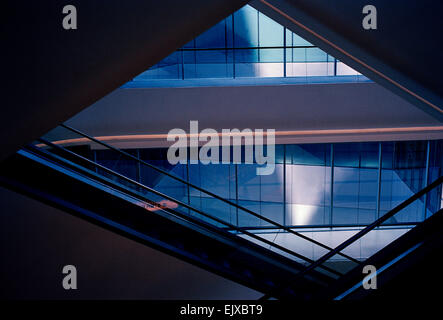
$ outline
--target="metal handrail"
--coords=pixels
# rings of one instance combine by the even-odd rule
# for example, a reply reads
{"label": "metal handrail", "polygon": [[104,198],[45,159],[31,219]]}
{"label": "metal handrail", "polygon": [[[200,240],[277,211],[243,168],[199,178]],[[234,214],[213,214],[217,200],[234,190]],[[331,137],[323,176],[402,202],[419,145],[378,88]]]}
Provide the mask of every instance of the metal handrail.
{"label": "metal handrail", "polygon": [[406,200],[401,203],[381,217],[373,222],[350,238],[342,243],[334,249],[324,255],[303,270],[298,276],[302,276],[314,269],[322,264],[330,258],[344,249],[365,235],[385,221],[387,220],[406,207],[410,204],[418,199],[422,196],[426,194],[433,189],[443,183],[443,175],[436,180]]}
{"label": "metal handrail", "polygon": [[[232,202],[202,188],[192,184],[155,166],[119,149],[86,134],[78,130],[64,124],[60,124],[60,126],[84,137],[105,147],[115,151],[140,163],[147,166],[184,184],[199,191],[228,204],[247,213],[252,215],[285,231],[317,245],[321,247],[330,251],[334,249],[295,231],[268,218],[262,216],[250,210]],[[356,263],[360,261],[340,252],[339,255],[347,259]]]}
{"label": "metal handrail", "polygon": [[[304,256],[268,240],[258,236],[255,234],[238,227],[216,217],[210,215],[202,211],[173,198],[147,186],[142,184],[123,175],[110,169],[73,152],[63,147],[54,144],[42,138],[37,139],[37,140],[51,147],[61,150],[86,162],[131,183],[161,197],[176,203],[177,204],[224,225],[230,228],[253,238],[282,251],[292,255],[309,263],[313,263],[314,261]],[[327,271],[340,276],[343,275],[339,272],[326,266],[322,266],[323,269]],[[167,210],[172,212],[175,214],[181,214],[173,209],[168,208]],[[137,193],[137,195],[145,199],[146,197]]]}

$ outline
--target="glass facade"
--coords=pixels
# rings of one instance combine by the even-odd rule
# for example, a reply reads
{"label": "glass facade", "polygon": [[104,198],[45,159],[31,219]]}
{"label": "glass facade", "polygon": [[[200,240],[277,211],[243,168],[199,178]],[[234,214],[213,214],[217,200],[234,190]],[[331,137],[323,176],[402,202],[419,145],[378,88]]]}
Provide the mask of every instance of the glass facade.
{"label": "glass facade", "polygon": [[[270,175],[256,175],[257,163],[200,164],[184,164],[170,165],[166,159],[167,149],[132,149],[126,151],[180,178],[253,211],[280,224],[294,228],[311,227],[317,228],[330,227],[363,226],[372,222],[420,190],[443,174],[443,140],[430,141],[375,142],[353,143],[277,145],[275,171]],[[235,209],[214,198],[193,189],[146,166],[140,167],[135,160],[122,159],[110,150],[94,150],[92,155],[97,162],[132,179],[136,180],[167,195],[214,215],[221,219],[237,226],[258,229],[270,227],[265,221]],[[431,215],[440,209],[442,196],[441,187],[416,201],[386,223],[390,225],[413,225]]]}
{"label": "glass facade", "polygon": [[146,71],[136,77],[132,81],[143,81],[157,79],[178,79],[215,78],[279,77],[341,76],[346,75],[359,75],[356,71],[347,66],[250,6],[246,5],[242,8],[199,36]]}
{"label": "glass facade", "polygon": [[[68,147],[71,151],[146,186],[150,189],[106,171],[101,167],[89,168],[149,200],[139,204],[150,211],[154,210],[149,203],[155,202],[172,209],[179,214],[192,216],[256,243],[303,264],[307,261],[284,250],[290,250],[315,261],[328,251],[318,243],[334,248],[383,215],[443,175],[443,140],[423,141],[298,144],[275,145],[275,169],[271,175],[257,175],[258,164],[253,159],[245,160],[245,153],[242,149],[242,161],[222,163],[223,149],[219,150],[219,164],[192,163],[172,165],[167,160],[168,148],[153,148],[125,149],[129,156],[95,143],[87,144],[80,142]],[[342,253],[359,260],[366,259],[442,208],[442,184],[414,201],[345,249]],[[338,268],[351,267],[354,263],[342,256],[336,255],[327,260],[327,264]],[[164,171],[159,172],[143,162],[146,162]],[[299,234],[290,233],[288,227]],[[223,199],[231,201],[227,204]],[[313,243],[307,239],[318,241]]]}

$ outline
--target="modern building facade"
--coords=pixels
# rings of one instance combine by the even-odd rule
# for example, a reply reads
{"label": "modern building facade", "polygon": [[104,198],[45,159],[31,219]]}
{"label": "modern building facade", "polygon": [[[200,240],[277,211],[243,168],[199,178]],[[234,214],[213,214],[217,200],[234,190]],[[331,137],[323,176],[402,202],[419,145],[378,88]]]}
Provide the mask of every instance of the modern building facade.
{"label": "modern building facade", "polygon": [[[310,299],[314,297],[343,298],[358,292],[356,281],[363,262],[374,261],[385,271],[396,258],[408,255],[427,241],[422,230],[436,232],[430,225],[442,215],[443,129],[440,118],[432,112],[396,95],[360,72],[307,40],[283,18],[277,19],[255,2],[240,8],[170,54],[107,95],[16,153],[8,165],[26,168],[15,179],[10,170],[2,171],[2,183],[8,187],[160,250],[270,297]],[[275,130],[275,168],[270,175],[257,175],[257,168],[262,167],[255,158],[249,161],[245,155],[248,146],[246,137],[230,148],[241,148],[242,161],[224,161],[220,146],[218,164],[188,163],[170,164],[168,132],[175,128],[186,129],[191,121],[198,121],[201,127],[220,132],[226,128]],[[50,188],[40,184],[44,175],[52,182]],[[303,278],[295,285],[286,279],[298,279]],[[35,167],[35,177],[26,171]]]}
{"label": "modern building facade", "polygon": [[[105,149],[64,128],[57,128],[46,136],[51,141],[68,147],[85,148],[84,156],[95,162],[207,214],[202,215],[187,208],[178,208],[183,214],[192,216],[235,233],[231,226],[247,230],[266,240],[297,252],[314,262],[327,252],[323,247],[293,235],[278,227],[282,226],[298,232],[329,247],[333,248],[375,221],[437,179],[442,175],[442,139],[438,139],[440,132],[436,131],[432,140],[424,140],[405,128],[396,128],[405,131],[409,136],[396,135],[392,128],[377,128],[381,132],[389,132],[383,136],[363,136],[365,130],[358,127],[350,130],[354,135],[342,135],[333,142],[325,143],[332,135],[318,138],[312,143],[307,139],[297,144],[278,140],[275,149],[275,169],[271,175],[257,175],[258,162],[245,159],[246,137],[241,141],[242,161],[222,162],[223,147],[219,148],[219,164],[188,163],[171,165],[167,158],[168,151],[165,128],[173,129],[176,120],[173,115],[168,115],[159,132],[137,123],[134,117],[153,116],[151,110],[147,114],[139,111],[137,104],[148,106],[157,104],[143,98],[157,89],[162,100],[165,94],[173,96],[185,90],[194,90],[192,103],[196,111],[192,115],[182,114],[180,109],[185,107],[177,100],[166,103],[165,107],[177,113],[182,122],[201,119],[206,114],[214,95],[203,93],[207,87],[258,88],[265,86],[275,89],[282,85],[308,88],[313,86],[317,94],[321,94],[321,86],[356,85],[364,86],[373,85],[371,81],[252,7],[246,5],[154,66],[139,75],[118,90],[125,92],[125,98],[111,96],[75,117],[69,124],[88,133],[99,132],[100,138],[132,155],[135,159],[126,158],[114,150]],[[442,194],[440,186],[406,208],[345,251],[351,257],[363,261],[441,209]],[[276,102],[271,99],[264,104],[253,106],[264,116],[272,118]],[[248,128],[269,123],[265,121],[257,122],[251,115],[253,108],[239,115]],[[102,111],[111,109],[124,117],[123,122],[111,115],[106,117],[108,127],[99,129]],[[344,88],[344,94],[326,108],[345,103],[354,88]],[[176,181],[172,178],[140,163],[137,159],[159,168],[184,181]],[[237,123],[215,118],[211,123],[219,126]],[[240,207],[230,205],[192,186],[203,189]],[[285,111],[292,116],[290,108],[301,108],[286,101]],[[393,106],[389,95],[383,102],[388,108]],[[302,133],[292,130],[287,134],[290,138]],[[301,263],[306,263],[303,259],[283,253]],[[348,259],[338,255],[331,260],[344,261]],[[314,129],[313,137],[321,133],[324,128]],[[220,107],[228,109],[228,103],[221,102]],[[353,103],[358,112],[357,97]],[[257,242],[268,248],[268,242]],[[306,99],[302,94],[294,96]]]}

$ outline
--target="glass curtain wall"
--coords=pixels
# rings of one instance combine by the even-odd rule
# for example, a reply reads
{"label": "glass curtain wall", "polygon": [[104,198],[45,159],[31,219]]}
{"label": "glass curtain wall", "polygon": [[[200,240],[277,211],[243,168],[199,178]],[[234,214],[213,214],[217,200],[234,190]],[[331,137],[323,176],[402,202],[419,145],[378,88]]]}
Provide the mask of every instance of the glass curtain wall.
{"label": "glass curtain wall", "polygon": [[[276,169],[271,175],[261,176],[256,174],[257,163],[200,164],[187,164],[170,165],[166,159],[167,149],[137,149],[127,150],[132,154],[195,185],[236,203],[278,223],[293,227],[310,227],[356,226],[367,225],[411,196],[443,174],[443,140],[433,141],[375,142],[355,143],[276,145]],[[184,202],[190,202],[192,206],[211,212],[229,223],[243,227],[258,228],[266,228],[268,224],[253,216],[238,213],[236,209],[230,206],[226,206],[194,189],[186,190],[183,184],[160,175],[148,167],[140,168],[135,161],[116,158],[114,154],[104,150],[95,150],[92,154],[98,162],[120,173]],[[442,207],[442,188],[436,188],[433,192],[413,203],[386,224],[401,225],[410,225],[424,220]]]}
{"label": "glass curtain wall", "polygon": [[242,8],[161,61],[135,78],[134,81],[159,79],[229,78],[260,77],[293,77],[359,75],[356,71],[337,60],[252,7],[248,5]]}

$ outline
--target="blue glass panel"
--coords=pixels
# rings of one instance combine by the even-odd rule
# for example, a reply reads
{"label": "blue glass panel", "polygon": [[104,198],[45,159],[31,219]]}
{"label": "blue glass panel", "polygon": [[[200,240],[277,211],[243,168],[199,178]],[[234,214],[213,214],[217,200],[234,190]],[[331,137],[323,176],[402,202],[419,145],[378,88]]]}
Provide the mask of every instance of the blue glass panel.
{"label": "blue glass panel", "polygon": [[329,165],[330,145],[328,144],[305,144],[301,145],[295,145],[291,151],[292,155],[292,163],[295,164],[318,165]]}
{"label": "blue glass panel", "polygon": [[243,49],[239,50],[235,50],[235,62],[236,64],[241,63],[254,63],[258,62],[258,49]]}
{"label": "blue glass panel", "polygon": [[284,162],[285,145],[276,145],[275,148],[275,162],[279,164],[285,163]]}
{"label": "blue glass panel", "polygon": [[285,29],[286,39],[286,46],[292,46],[294,45],[293,32],[292,33],[289,29]]}
{"label": "blue glass panel", "polygon": [[200,64],[209,63],[219,63],[219,64],[228,62],[229,59],[228,50],[206,50],[202,51],[196,51],[196,63]]}
{"label": "blue glass panel", "polygon": [[261,13],[259,13],[259,46],[262,47],[283,46],[284,30],[283,26],[279,24],[275,21]]}
{"label": "blue glass panel", "polygon": [[274,172],[272,174],[259,176],[260,180],[261,189],[260,191],[261,195],[260,199],[263,201],[272,202],[278,202],[283,203],[283,165],[276,163]]}
{"label": "blue glass panel", "polygon": [[187,63],[185,66],[185,78],[228,78],[233,76],[232,57],[232,50],[206,50],[202,51],[197,51],[195,54],[195,59],[196,63]]}
{"label": "blue glass panel", "polygon": [[195,42],[196,48],[225,48],[226,43],[224,42],[227,40],[225,36],[225,31],[226,25],[225,20],[223,20],[196,38],[195,37]]}
{"label": "blue glass panel", "polygon": [[[414,193],[408,185],[408,183],[401,178],[396,170],[392,169],[383,169],[381,175],[380,213],[382,215],[395,207],[405,200],[413,195]],[[387,222],[387,223],[406,222],[421,221],[424,212],[423,209],[423,203],[421,199],[417,200]],[[422,169],[415,169],[415,174],[419,174],[425,170]]]}
{"label": "blue glass panel", "polygon": [[197,63],[196,52],[198,51],[183,51],[183,60],[185,64],[195,64]]}
{"label": "blue glass panel", "polygon": [[226,44],[227,48],[233,48],[234,35],[233,28],[233,15],[229,15],[224,21],[226,30]]}
{"label": "blue glass panel", "polygon": [[[283,165],[276,163],[274,172],[270,175],[266,175],[260,176],[260,194],[261,206],[260,211],[261,215],[266,217],[281,224],[282,224],[284,220],[283,203],[284,194],[283,183],[284,179],[283,174]],[[265,222],[261,222],[261,225],[270,225]]]}
{"label": "blue glass panel", "polygon": [[293,45],[296,46],[313,46],[312,44],[301,37],[294,33],[293,34]]}
{"label": "blue glass panel", "polygon": [[201,182],[200,186],[204,189],[209,191],[223,198],[227,199],[232,198],[235,193],[235,190],[231,190],[232,185],[231,180],[235,181],[234,165],[228,164],[210,164],[206,165],[200,164],[200,176]]}
{"label": "blue glass panel", "polygon": [[[344,159],[339,159],[339,163],[348,165],[348,167],[334,167],[334,184],[333,193],[334,197],[333,220],[333,224],[352,224],[356,223],[363,224],[371,222],[376,219],[376,209],[378,186],[378,169],[359,169],[356,160],[348,162],[349,157],[344,157]],[[358,155],[360,151],[359,144],[346,144],[351,147],[347,150],[353,149]]]}
{"label": "blue glass panel", "polygon": [[[257,213],[260,213],[260,200],[261,196],[260,187],[260,176],[257,175],[256,172],[257,165],[251,164],[237,164],[237,174],[238,194],[239,204]],[[260,219],[249,215],[249,214],[240,211],[238,217],[240,226],[260,226]]]}
{"label": "blue glass panel", "polygon": [[234,54],[235,68],[235,77],[255,77],[261,75],[258,66],[258,49],[249,49],[247,50],[236,50]]}
{"label": "blue glass panel", "polygon": [[[283,202],[278,203],[276,202],[270,202],[262,201],[260,207],[261,215],[275,222],[280,224],[284,224],[284,207]],[[260,221],[261,226],[273,226],[273,224],[268,223],[264,221]]]}
{"label": "blue glass panel", "polygon": [[284,49],[259,49],[259,61],[262,62],[276,62],[276,63],[280,62],[280,63],[284,61]]}
{"label": "blue glass panel", "polygon": [[250,6],[246,6],[234,13],[234,43],[235,47],[258,47],[258,11]]}
{"label": "blue glass panel", "polygon": [[192,40],[188,42],[188,43],[183,46],[185,48],[195,48],[195,39]]}
{"label": "blue glass panel", "polygon": [[392,169],[394,166],[394,147],[395,143],[393,142],[382,142],[382,168],[385,169]]}
{"label": "blue glass panel", "polygon": [[260,201],[260,176],[257,175],[256,172],[257,165],[251,164],[238,164],[237,167],[238,191],[238,200]]}
{"label": "blue glass panel", "polygon": [[[144,184],[150,184],[156,190],[176,199],[186,203],[188,199],[187,194],[187,189],[186,185],[174,179],[164,175],[158,173],[152,169],[142,165],[140,170],[141,176],[141,182]],[[174,175],[182,178],[186,178],[186,165],[177,164],[170,168],[169,172]]]}
{"label": "blue glass panel", "polygon": [[302,48],[294,48],[292,49],[291,58],[292,58],[291,61],[294,62],[306,62],[307,59],[306,54],[306,50],[308,49]]}
{"label": "blue glass panel", "polygon": [[334,206],[333,211],[333,223],[342,224],[357,223],[358,219],[357,208],[358,208],[359,182],[359,168],[345,168],[335,167],[334,170],[333,203]]}
{"label": "blue glass panel", "polygon": [[296,149],[296,145],[285,145],[285,155],[286,159],[285,160],[286,164],[293,164],[293,154],[294,154]]}
{"label": "blue glass panel", "polygon": [[286,54],[285,58],[286,60],[284,61],[289,62],[293,62],[293,49],[290,48],[286,48],[285,50]]}
{"label": "blue glass panel", "polygon": [[327,55],[325,52],[318,48],[306,48],[306,61],[309,62],[327,62]]}
{"label": "blue glass panel", "polygon": [[330,181],[331,171],[330,167],[320,166],[296,165],[287,165],[286,168],[286,224],[291,225],[321,225],[329,223],[330,201]]}
{"label": "blue glass panel", "polygon": [[366,168],[378,168],[379,164],[378,165],[379,158],[378,153],[379,155],[379,144],[376,142],[368,142],[364,143],[360,143],[360,166]]}
{"label": "blue glass panel", "polygon": [[426,157],[427,141],[404,141],[395,143],[394,162],[394,167],[398,169],[404,168],[417,167],[425,167]]}
{"label": "blue glass panel", "polygon": [[[403,141],[405,142],[387,143],[383,143],[382,147],[383,153],[382,155],[383,165],[381,185],[380,210],[382,214],[393,208],[423,188],[425,184],[426,170],[426,141]],[[415,202],[393,218],[391,222],[401,222],[420,221],[425,215],[424,210],[423,197]],[[392,156],[388,155],[392,152]]]}
{"label": "blue glass panel", "polygon": [[181,74],[181,67],[182,55],[180,51],[176,51],[149,69],[134,78],[134,81],[146,80],[151,79],[181,79],[182,75]]}
{"label": "blue glass panel", "polygon": [[[244,211],[239,210],[237,220],[238,218],[238,226],[243,227],[255,227],[260,226],[261,221],[259,217],[256,217],[247,213]],[[238,203],[239,205],[252,211],[256,213],[260,212],[261,205],[259,201],[253,201],[239,200]]]}
{"label": "blue glass panel", "polygon": [[[428,184],[431,183],[443,175],[443,140],[439,140],[435,141],[430,141],[430,150],[429,173]],[[428,217],[436,212],[442,208],[443,201],[442,198],[442,186],[436,188],[429,193],[427,197],[427,209],[426,216]]]}
{"label": "blue glass panel", "polygon": [[395,143],[394,160],[394,169],[401,180],[415,193],[425,187],[425,173],[427,152],[426,151],[427,145],[426,141],[405,141]]}
{"label": "blue glass panel", "polygon": [[334,166],[353,167],[359,167],[360,161],[360,145],[357,143],[339,143],[334,145]]}

